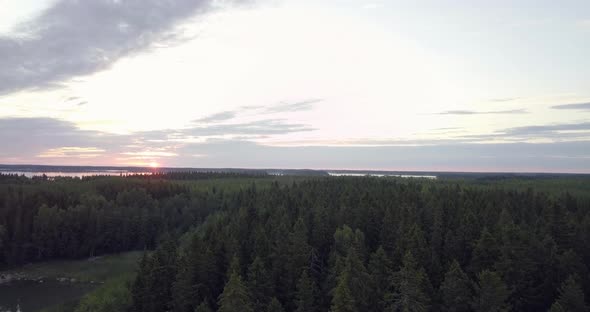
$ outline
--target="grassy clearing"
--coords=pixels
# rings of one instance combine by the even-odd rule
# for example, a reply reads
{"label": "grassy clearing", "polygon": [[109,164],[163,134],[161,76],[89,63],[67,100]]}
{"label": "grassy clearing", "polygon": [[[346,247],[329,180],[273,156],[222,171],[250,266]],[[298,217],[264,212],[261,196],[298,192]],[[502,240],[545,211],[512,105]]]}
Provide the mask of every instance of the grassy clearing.
{"label": "grassy clearing", "polygon": [[129,285],[132,281],[135,275],[134,273],[130,273],[124,275],[113,277],[108,280],[101,286],[88,293],[78,300],[68,302],[42,310],[41,312],[122,312],[127,311],[131,303],[131,296],[129,292]]}
{"label": "grassy clearing", "polygon": [[113,277],[134,273],[138,260],[143,253],[139,251],[133,251],[124,253],[108,255],[96,258],[82,260],[52,261],[45,262],[27,265],[10,271],[21,273],[28,278],[35,279],[41,277],[48,279],[66,278],[71,279],[75,279],[80,282],[104,282]]}
{"label": "grassy clearing", "polygon": [[131,296],[129,288],[130,283],[132,283],[135,274],[125,274],[108,280],[105,284],[84,296],[77,305],[74,311],[77,312],[107,312],[126,311],[131,305]]}

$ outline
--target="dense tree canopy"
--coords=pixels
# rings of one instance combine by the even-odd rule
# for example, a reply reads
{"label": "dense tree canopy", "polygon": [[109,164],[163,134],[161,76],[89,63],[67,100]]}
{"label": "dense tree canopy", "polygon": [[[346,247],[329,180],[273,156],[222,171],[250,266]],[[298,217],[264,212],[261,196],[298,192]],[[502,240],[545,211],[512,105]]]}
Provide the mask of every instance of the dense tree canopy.
{"label": "dense tree canopy", "polygon": [[181,173],[178,177],[137,177],[49,180],[0,179],[0,257],[4,265],[56,258],[74,258],[132,249],[146,250],[129,293],[133,311],[465,311],[585,311],[590,293],[589,271],[590,253],[586,245],[590,238],[590,196],[520,187],[512,180],[504,186],[501,181],[488,184],[477,181],[425,181],[410,179],[345,177],[311,178],[275,182],[269,177],[212,176],[204,186]]}

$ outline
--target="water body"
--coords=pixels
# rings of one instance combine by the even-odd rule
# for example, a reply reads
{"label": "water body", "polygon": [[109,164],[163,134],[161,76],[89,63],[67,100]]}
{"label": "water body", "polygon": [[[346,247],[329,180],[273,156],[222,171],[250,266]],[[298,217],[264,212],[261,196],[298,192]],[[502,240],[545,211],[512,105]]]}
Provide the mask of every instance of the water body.
{"label": "water body", "polygon": [[362,177],[366,176],[377,177],[391,177],[412,178],[438,179],[437,178],[437,176],[431,175],[417,175],[395,174],[391,174],[369,173],[347,173],[329,172],[327,173],[331,176],[345,176]]}
{"label": "water body", "polygon": [[[131,174],[151,174],[150,168],[120,169],[102,168],[90,169],[93,167],[87,167],[87,171],[84,167],[75,167],[76,170],[68,170],[67,167],[57,167],[53,168],[49,167],[45,170],[35,170],[36,168],[30,168],[26,167],[18,169],[0,166],[0,173],[5,174],[15,174],[30,177],[46,175],[48,177],[75,177],[98,176],[115,176]],[[331,172],[310,170],[268,170],[267,173],[274,176],[293,175],[303,176],[324,175],[327,173],[330,176],[341,176],[362,177],[366,176],[377,177],[390,177],[413,178],[437,179],[437,175],[428,174],[424,174],[409,172],[407,174],[399,172],[376,172],[348,171],[344,172],[336,171]],[[229,172],[235,172],[229,169],[198,169],[204,172],[210,171]],[[161,172],[166,172],[183,171],[177,169],[163,168]],[[196,169],[187,168],[186,171],[193,171]],[[61,170],[58,168],[67,168]],[[248,172],[248,169],[243,172]]]}
{"label": "water body", "polygon": [[46,175],[48,177],[75,177],[98,176],[116,176],[130,174],[148,174],[148,172],[129,172],[125,170],[117,170],[95,171],[63,172],[53,171],[6,171],[0,170],[0,173],[5,174],[10,174],[23,175],[30,178],[30,177]]}
{"label": "water body", "polygon": [[80,283],[60,282],[56,280],[44,280],[42,283],[38,281],[13,281],[9,283],[0,285],[0,312],[17,311],[17,305],[20,305],[20,311],[25,312],[34,312],[57,305],[77,300],[96,287],[96,285],[84,283]]}

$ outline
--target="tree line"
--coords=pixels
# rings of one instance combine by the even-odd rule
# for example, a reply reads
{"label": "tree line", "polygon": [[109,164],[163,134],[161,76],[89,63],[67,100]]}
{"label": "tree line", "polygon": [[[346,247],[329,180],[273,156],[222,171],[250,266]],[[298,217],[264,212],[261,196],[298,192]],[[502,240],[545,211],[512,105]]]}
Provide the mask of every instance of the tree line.
{"label": "tree line", "polygon": [[590,239],[590,202],[565,193],[558,196],[533,190],[519,191],[497,187],[484,187],[427,181],[369,178],[329,178],[309,180],[289,185],[273,184],[267,188],[249,187],[224,199],[222,207],[207,218],[204,223],[180,240],[171,235],[163,239],[154,252],[146,253],[140,263],[136,278],[130,287],[132,300],[130,311],[247,311],[330,311],[334,312],[379,311],[587,311],[586,299],[590,293],[590,278],[587,265],[590,261],[590,250],[585,246]]}
{"label": "tree line", "polygon": [[203,180],[241,177],[235,174],[205,173],[175,173],[170,176],[161,174],[150,176],[68,178],[64,177],[49,178],[45,176],[29,178],[23,176],[0,174],[0,267],[12,266],[41,260],[89,257],[102,254],[132,250],[153,249],[161,233],[181,233],[204,219],[210,212],[218,209],[224,196],[223,190],[214,188],[199,190],[184,183],[174,182],[170,180]]}
{"label": "tree line", "polygon": [[424,181],[411,179],[344,177],[293,179],[287,177],[210,173],[177,173],[148,176],[68,178],[26,177],[0,174],[0,265],[7,266],[51,259],[78,258],[129,250],[145,250],[133,282],[129,286],[124,311],[199,311],[312,311],[587,311],[586,299],[590,294],[590,249],[585,245],[590,239],[590,196],[572,195],[559,189],[549,191],[520,187],[515,179],[486,186],[478,182]]}

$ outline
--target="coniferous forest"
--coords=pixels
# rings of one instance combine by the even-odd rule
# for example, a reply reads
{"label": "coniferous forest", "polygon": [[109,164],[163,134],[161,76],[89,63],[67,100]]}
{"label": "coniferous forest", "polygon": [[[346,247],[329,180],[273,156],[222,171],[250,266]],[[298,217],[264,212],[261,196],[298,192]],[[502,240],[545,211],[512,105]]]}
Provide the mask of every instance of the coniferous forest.
{"label": "coniferous forest", "polygon": [[148,176],[68,178],[29,178],[7,175],[0,176],[0,263],[4,268],[53,259],[78,259],[129,250],[144,250],[134,278],[124,286],[126,299],[109,307],[113,310],[136,312],[253,311],[342,312],[367,311],[587,311],[590,294],[590,247],[590,196],[587,178],[576,178],[575,183],[537,179],[446,179],[434,180],[364,177],[272,177],[261,174],[177,173]]}

